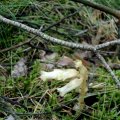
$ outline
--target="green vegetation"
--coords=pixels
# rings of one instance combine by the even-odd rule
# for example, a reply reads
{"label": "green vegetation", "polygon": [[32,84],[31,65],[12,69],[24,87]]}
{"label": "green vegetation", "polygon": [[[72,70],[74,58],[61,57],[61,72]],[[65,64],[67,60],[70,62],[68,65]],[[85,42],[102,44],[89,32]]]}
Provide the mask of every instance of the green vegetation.
{"label": "green vegetation", "polygon": [[[15,104],[9,104],[13,111],[16,112],[19,117],[24,120],[32,120],[36,119],[45,120],[73,120],[81,115],[83,120],[120,120],[120,111],[119,113],[120,105],[120,91],[116,87],[115,83],[109,74],[103,67],[98,66],[95,74],[98,76],[92,78],[93,83],[99,83],[104,82],[105,86],[99,90],[89,88],[89,93],[94,93],[97,95],[93,97],[93,102],[96,97],[98,99],[91,105],[86,107],[82,113],[76,112],[72,109],[74,105],[77,100],[78,94],[74,91],[68,94],[63,98],[61,98],[55,89],[59,86],[63,86],[63,83],[59,81],[50,82],[44,82],[39,79],[40,74],[40,70],[42,70],[42,66],[39,61],[39,57],[40,49],[35,50],[35,48],[32,48],[26,52],[26,49],[30,47],[29,44],[25,44],[25,45],[3,53],[0,52],[0,96],[5,96],[9,98],[14,101],[18,101],[19,105]],[[54,0],[48,1],[26,0],[8,0],[2,0],[0,3],[0,14],[4,16],[13,20],[21,22],[30,26],[38,29],[43,25],[43,29],[58,21],[64,17],[78,10],[79,12],[73,16],[65,20],[58,25],[53,27],[45,32],[50,35],[54,37],[68,41],[77,42],[84,42],[92,44],[95,38],[99,37],[101,41],[98,43],[102,43],[109,39],[112,40],[117,36],[115,31],[113,31],[113,26],[106,23],[114,18],[106,14],[100,14],[93,9],[68,0]],[[33,35],[22,30],[6,24],[0,22],[0,50],[13,46],[17,44],[33,37]],[[65,55],[72,56],[72,54],[77,50],[47,42],[40,38],[37,37],[31,42],[36,45],[39,39],[41,49],[47,48],[59,54],[59,56]],[[29,72],[27,76],[18,78],[12,78],[10,74],[13,69],[13,67],[20,58],[26,57],[27,56],[29,60],[28,65]],[[120,4],[119,0],[117,1],[110,0],[107,2],[103,0],[99,0],[99,4],[100,3],[119,9]],[[0,109],[0,120],[3,120],[8,114],[5,109]],[[78,35],[78,33],[84,30],[84,29],[88,29],[87,33]],[[114,70],[115,74],[120,78],[120,70]],[[107,51],[114,50],[114,48],[106,48]],[[116,57],[115,62],[119,64],[119,60]],[[113,59],[109,55],[107,59]],[[106,28],[103,24],[104,21],[106,24]],[[92,67],[88,68],[91,72]],[[86,98],[91,101],[87,95]],[[94,25],[96,29],[92,29]],[[101,33],[97,32],[100,30],[102,31]],[[97,2],[98,0],[93,0]],[[1,67],[3,65],[4,69]]]}

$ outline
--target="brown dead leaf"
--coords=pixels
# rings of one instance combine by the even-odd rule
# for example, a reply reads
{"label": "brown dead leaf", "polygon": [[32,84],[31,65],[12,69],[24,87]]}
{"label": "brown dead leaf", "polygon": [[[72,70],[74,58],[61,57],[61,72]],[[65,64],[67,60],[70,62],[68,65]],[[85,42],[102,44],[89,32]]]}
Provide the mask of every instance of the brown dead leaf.
{"label": "brown dead leaf", "polygon": [[67,66],[74,66],[74,62],[73,59],[69,58],[71,57],[64,56],[59,60],[58,60],[57,64],[64,67]]}

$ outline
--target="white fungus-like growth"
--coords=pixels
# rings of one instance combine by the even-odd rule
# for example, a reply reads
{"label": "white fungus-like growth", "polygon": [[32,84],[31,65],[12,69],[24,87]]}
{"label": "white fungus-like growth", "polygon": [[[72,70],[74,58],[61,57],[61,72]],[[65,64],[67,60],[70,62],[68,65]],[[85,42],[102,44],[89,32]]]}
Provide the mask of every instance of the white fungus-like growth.
{"label": "white fungus-like growth", "polygon": [[76,77],[79,73],[77,70],[73,69],[54,69],[53,71],[49,72],[41,71],[41,75],[40,78],[44,81],[51,79],[64,81],[68,79],[70,79]]}
{"label": "white fungus-like growth", "polygon": [[52,71],[51,72],[41,71],[41,74],[40,79],[42,79],[44,81],[53,79],[55,80],[59,80],[64,81],[70,79],[70,82],[68,83],[64,86],[60,88],[57,88],[57,89],[60,94],[60,96],[63,96],[67,93],[73,90],[74,89],[75,89],[81,86],[82,83],[84,79],[82,78],[84,78],[84,74],[86,74],[84,70],[84,68],[81,60],[77,60],[73,63],[75,64],[75,68],[79,68],[80,69],[79,71],[75,69],[55,69]]}
{"label": "white fungus-like growth", "polygon": [[54,69],[53,71],[49,72],[41,71],[41,75],[40,78],[44,81],[51,79],[65,81],[65,80],[69,80],[69,82],[64,86],[60,88],[57,88],[57,90],[62,97],[66,94],[74,89],[79,88],[79,90],[80,96],[78,102],[79,100],[79,108],[82,110],[84,106],[84,96],[86,95],[88,88],[87,86],[88,72],[85,66],[83,65],[81,60],[76,60],[75,62],[74,60],[75,68],[76,69]]}
{"label": "white fungus-like growth", "polygon": [[82,81],[81,79],[76,78],[72,80],[64,86],[60,88],[57,88],[57,89],[60,94],[61,97],[62,95],[62,98],[65,94],[78,87],[81,85]]}

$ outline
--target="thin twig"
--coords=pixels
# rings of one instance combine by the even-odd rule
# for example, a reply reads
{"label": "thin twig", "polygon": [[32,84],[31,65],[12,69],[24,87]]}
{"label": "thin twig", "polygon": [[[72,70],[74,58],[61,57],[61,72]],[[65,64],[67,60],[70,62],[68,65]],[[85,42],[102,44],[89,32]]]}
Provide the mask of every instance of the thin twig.
{"label": "thin twig", "polygon": [[[14,49],[26,44],[30,42],[30,40],[26,40],[28,41],[20,42],[19,44],[12,46],[8,48],[6,48],[2,50],[0,50],[0,53],[6,52]],[[33,39],[32,37],[31,39]]]}
{"label": "thin twig", "polygon": [[52,28],[53,27],[57,26],[58,25],[66,19],[69,18],[77,13],[81,10],[83,6],[81,8],[77,10],[73,13],[72,13],[67,16],[66,16],[60,20],[55,23],[54,23],[48,27],[42,30],[42,32],[44,32]]}
{"label": "thin twig", "polygon": [[110,67],[102,56],[99,52],[95,52],[97,56],[103,64],[107,70],[111,75],[115,81],[118,87],[119,89],[120,87],[120,82],[117,77],[116,77],[114,73]]}

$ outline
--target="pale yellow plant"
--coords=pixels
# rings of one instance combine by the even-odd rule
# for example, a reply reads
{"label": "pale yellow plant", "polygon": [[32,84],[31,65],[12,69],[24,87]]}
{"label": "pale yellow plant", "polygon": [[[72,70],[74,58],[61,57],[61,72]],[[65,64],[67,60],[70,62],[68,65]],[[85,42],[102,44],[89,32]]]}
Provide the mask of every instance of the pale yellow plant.
{"label": "pale yellow plant", "polygon": [[52,71],[51,72],[41,71],[41,75],[40,78],[44,81],[51,79],[65,81],[65,80],[69,80],[71,81],[64,86],[60,88],[57,88],[58,91],[62,97],[66,94],[74,89],[79,88],[80,97],[79,100],[80,109],[82,110],[83,109],[85,104],[84,103],[84,98],[86,94],[88,89],[87,84],[88,75],[88,71],[84,65],[83,65],[81,60],[75,60],[74,65],[75,63],[75,69],[55,69]]}

